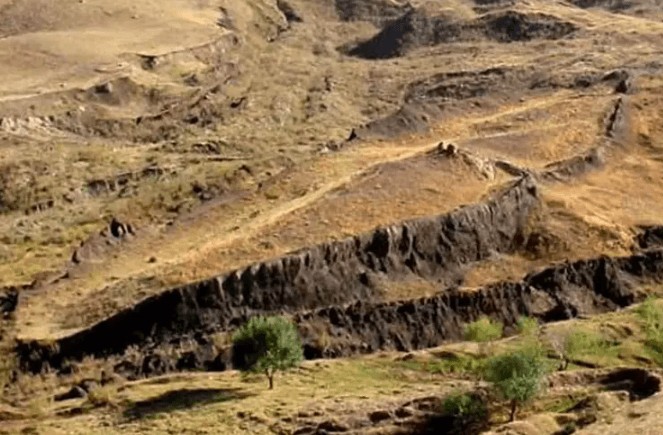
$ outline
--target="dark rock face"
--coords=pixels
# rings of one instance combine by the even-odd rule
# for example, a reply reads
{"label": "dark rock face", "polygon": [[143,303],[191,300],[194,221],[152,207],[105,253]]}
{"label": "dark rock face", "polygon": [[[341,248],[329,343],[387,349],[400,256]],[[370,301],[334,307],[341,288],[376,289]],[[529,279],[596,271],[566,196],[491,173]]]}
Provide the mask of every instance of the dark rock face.
{"label": "dark rock face", "polygon": [[621,368],[601,376],[597,380],[606,390],[624,390],[629,392],[630,400],[635,401],[647,398],[661,391],[661,377],[644,369],[636,368]]}
{"label": "dark rock face", "polygon": [[284,0],[277,0],[277,5],[278,9],[282,12],[288,23],[298,23],[303,21],[302,19],[292,6]]}
{"label": "dark rock face", "polygon": [[404,12],[412,9],[412,6],[407,2],[398,2],[386,0],[335,0],[335,7],[337,14],[342,21],[368,21],[377,26],[383,26],[397,19],[402,16]]}
{"label": "dark rock face", "polygon": [[626,0],[572,0],[571,3],[583,9],[595,7],[601,7],[613,12],[617,12],[629,9],[633,4],[633,2]]}
{"label": "dark rock face", "polygon": [[639,248],[644,249],[648,249],[652,248],[663,247],[663,226],[648,226],[650,227],[645,227],[641,233],[637,235],[636,242]]}
{"label": "dark rock face", "polygon": [[2,318],[9,317],[15,310],[18,304],[19,298],[19,293],[17,288],[13,287],[8,287],[10,288],[0,289],[0,319]]}
{"label": "dark rock face", "polygon": [[511,10],[484,15],[475,20],[465,21],[423,8],[410,9],[399,18],[387,24],[381,31],[371,38],[347,50],[348,55],[369,59],[386,59],[403,56],[414,49],[448,43],[485,39],[502,43],[540,39],[555,40],[568,36],[578,29],[575,25],[550,15],[542,14],[527,14]]}
{"label": "dark rock face", "polygon": [[547,165],[539,175],[539,178],[543,181],[562,181],[585,174],[593,170],[601,168],[604,164],[603,148],[597,147],[590,150],[585,154],[576,156],[557,162]]}
{"label": "dark rock face", "polygon": [[605,122],[606,128],[606,136],[611,139],[618,140],[624,136],[626,126],[628,122],[627,115],[627,108],[623,97],[620,97],[616,102],[612,111],[609,113]]}
{"label": "dark rock face", "polygon": [[539,203],[536,186],[531,178],[523,178],[497,194],[487,202],[462,208],[442,216],[412,220],[340,241],[308,248],[274,260],[253,265],[220,277],[173,289],[147,299],[142,302],[74,335],[59,340],[55,348],[34,343],[23,343],[18,347],[25,365],[33,370],[39,371],[44,361],[57,368],[65,359],[79,359],[86,355],[104,356],[123,352],[129,345],[141,345],[149,341],[160,342],[194,331],[222,330],[235,327],[249,315],[280,312],[294,312],[360,301],[380,300],[382,294],[374,284],[379,276],[395,279],[413,274],[442,282],[441,286],[457,284],[459,265],[484,259],[496,252],[510,252],[522,245],[525,239],[524,233],[530,214]]}
{"label": "dark rock face", "polygon": [[368,59],[386,59],[405,55],[409,50],[419,47],[431,46],[445,42],[450,42],[460,38],[462,29],[460,25],[443,17],[430,16],[426,11],[418,9],[412,9],[399,18],[388,25],[380,32],[371,39],[360,44],[349,51],[350,55]]}
{"label": "dark rock face", "polygon": [[577,30],[576,26],[568,22],[563,21],[555,17],[543,14],[525,14],[513,11],[506,12],[482,17],[479,21],[483,26],[486,37],[501,42],[528,41],[536,39],[545,39],[552,40],[559,39],[568,35]]}
{"label": "dark rock face", "polygon": [[[407,351],[437,346],[445,342],[462,339],[464,325],[484,315],[500,320],[508,327],[515,325],[519,316],[526,315],[548,322],[613,311],[640,301],[645,296],[637,290],[641,284],[663,280],[663,251],[649,251],[645,253],[621,258],[604,257],[557,265],[529,275],[519,282],[502,282],[473,291],[450,290],[433,297],[394,302],[358,301],[349,305],[337,305],[293,315],[304,341],[304,351],[306,359],[340,357],[386,350]],[[115,370],[131,379],[159,375],[172,371],[195,370],[224,371],[242,356],[233,355],[233,348],[217,349],[203,332],[188,332],[164,340],[145,343],[137,354],[119,356]],[[632,388],[640,393],[655,387],[654,381],[642,380]],[[58,361],[58,355],[42,353],[42,360]],[[24,355],[29,356],[29,348],[24,347]]]}
{"label": "dark rock face", "polygon": [[[437,346],[448,340],[462,339],[463,325],[485,315],[501,321],[507,326],[514,325],[520,315],[532,316],[547,322],[612,311],[633,304],[642,298],[636,289],[637,283],[663,280],[663,251],[653,251],[630,257],[612,259],[606,257],[555,266],[527,276],[520,282],[503,282],[472,292],[447,292],[434,297],[406,301],[386,303],[357,302],[348,306],[335,306],[295,316],[305,339],[307,358],[335,357],[386,350],[406,351]],[[328,337],[323,348],[319,343],[320,333]]]}

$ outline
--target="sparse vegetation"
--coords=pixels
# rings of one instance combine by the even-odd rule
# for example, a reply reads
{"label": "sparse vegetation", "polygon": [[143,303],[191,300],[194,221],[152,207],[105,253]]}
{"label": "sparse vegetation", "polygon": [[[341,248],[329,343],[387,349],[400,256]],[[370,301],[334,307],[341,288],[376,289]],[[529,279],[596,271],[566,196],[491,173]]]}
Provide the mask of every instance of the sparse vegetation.
{"label": "sparse vegetation", "polygon": [[422,371],[433,374],[446,375],[475,375],[481,372],[485,359],[475,357],[471,355],[460,354],[442,358],[438,358],[427,360],[416,360],[402,361],[401,364],[405,368],[417,371]]}
{"label": "sparse vegetation", "polygon": [[523,316],[518,319],[517,324],[517,328],[518,332],[522,335],[531,337],[537,334],[539,330],[539,323],[537,319],[531,317]]}
{"label": "sparse vegetation", "polygon": [[658,365],[663,368],[663,309],[655,298],[650,297],[638,307],[636,311],[646,333],[645,348],[650,358]]}
{"label": "sparse vegetation", "polygon": [[465,339],[471,341],[479,343],[479,351],[482,356],[486,356],[490,347],[490,343],[502,337],[503,331],[503,326],[500,322],[494,321],[487,317],[483,317],[465,326]]}
{"label": "sparse vegetation", "polygon": [[472,393],[457,392],[445,398],[442,405],[443,413],[453,419],[453,433],[460,435],[470,433],[477,433],[483,430],[487,427],[490,416],[489,410],[485,399],[478,394]]}
{"label": "sparse vegetation", "polygon": [[[513,417],[537,413],[527,422],[491,428],[494,432],[581,431],[627,433],[603,428],[612,418],[628,427],[659,427],[639,421],[657,382],[652,360],[663,367],[663,312],[652,298],[637,311],[623,308],[641,294],[662,291],[663,187],[663,74],[658,66],[663,38],[663,10],[658,1],[573,0],[569,2],[479,0],[454,3],[394,0],[268,0],[208,2],[56,1],[22,0],[0,7],[0,43],[5,54],[0,104],[0,289],[20,287],[20,304],[9,307],[11,334],[0,333],[0,389],[8,382],[0,408],[0,433],[202,433],[422,432],[408,426],[421,423],[445,433],[472,434],[506,420],[507,400]],[[577,371],[551,375],[551,390],[541,394],[549,356],[548,334],[564,368]],[[394,43],[400,57],[382,63],[347,56],[360,46],[370,60]],[[105,227],[111,217],[132,226],[134,235]],[[298,330],[305,339],[307,362],[283,376],[303,359]],[[253,319],[236,331],[251,315],[285,315]],[[639,401],[626,404],[624,392]]]}
{"label": "sparse vegetation", "polygon": [[646,331],[655,330],[663,329],[663,309],[658,305],[656,297],[649,297],[637,307],[636,312]]}
{"label": "sparse vegetation", "polygon": [[269,389],[273,389],[274,374],[278,371],[284,371],[296,366],[303,360],[303,354],[301,342],[296,326],[288,320],[282,317],[253,317],[233,335],[233,353],[236,366],[243,370],[259,373],[263,373],[267,376],[269,383]]}
{"label": "sparse vegetation", "polygon": [[537,348],[523,347],[494,357],[487,362],[485,379],[493,384],[500,396],[509,402],[510,410],[509,420],[513,421],[516,417],[518,408],[536,397],[543,390],[543,381],[548,371],[547,361]]}
{"label": "sparse vegetation", "polygon": [[118,402],[117,395],[117,388],[110,384],[109,385],[99,386],[93,388],[88,392],[87,399],[90,404],[95,407],[117,406]]}
{"label": "sparse vegetation", "polygon": [[574,331],[562,331],[548,336],[548,342],[560,361],[558,369],[563,371],[568,369],[569,365],[574,361],[578,361],[587,358],[593,358],[591,359],[610,357],[615,349],[611,343],[598,333],[593,331],[580,330]]}

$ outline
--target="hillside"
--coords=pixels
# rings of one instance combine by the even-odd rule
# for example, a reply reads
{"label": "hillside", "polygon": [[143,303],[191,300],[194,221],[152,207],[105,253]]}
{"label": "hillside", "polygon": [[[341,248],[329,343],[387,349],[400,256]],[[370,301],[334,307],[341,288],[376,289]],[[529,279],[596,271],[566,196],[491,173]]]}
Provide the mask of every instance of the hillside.
{"label": "hillside", "polygon": [[[552,329],[573,322],[601,325],[660,290],[663,266],[663,7],[656,1],[420,0],[145,0],[0,0],[0,207],[0,339],[4,355],[0,431],[132,433],[330,433],[341,427],[357,433],[421,433],[419,412],[397,416],[404,403],[435,398],[469,382],[466,377],[435,374],[402,363],[403,355],[434,359],[442,345],[472,354],[472,344],[463,343],[463,325],[487,314],[511,329],[520,315],[535,317]],[[284,395],[241,382],[227,355],[229,335],[249,316],[283,313],[297,323],[309,362],[287,378]],[[55,397],[85,379],[112,379],[114,405],[93,408]],[[652,360],[631,349],[621,357],[589,367],[579,383],[592,390],[604,372],[627,366],[657,376]],[[613,402],[614,427],[599,418],[576,433],[645,433]],[[660,398],[654,396],[627,404],[646,422]],[[536,405],[525,416],[558,421]],[[634,332],[611,338],[643,344],[644,337]],[[389,408],[389,418],[358,417]]]}

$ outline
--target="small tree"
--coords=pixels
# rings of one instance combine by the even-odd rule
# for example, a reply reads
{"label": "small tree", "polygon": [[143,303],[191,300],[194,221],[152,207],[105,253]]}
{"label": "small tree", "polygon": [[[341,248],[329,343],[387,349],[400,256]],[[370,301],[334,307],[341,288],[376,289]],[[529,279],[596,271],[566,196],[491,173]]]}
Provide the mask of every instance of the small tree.
{"label": "small tree", "polygon": [[520,349],[494,357],[487,363],[485,379],[493,384],[501,396],[510,403],[510,421],[514,421],[519,406],[529,401],[538,395],[543,387],[543,381],[547,373],[547,365],[545,359],[539,349],[520,348]]}
{"label": "small tree", "polygon": [[479,350],[482,356],[486,356],[489,343],[490,343],[502,337],[503,331],[503,324],[494,321],[487,317],[482,317],[477,320],[466,325],[464,335],[466,340],[479,343]]}
{"label": "small tree", "polygon": [[298,365],[303,360],[302,344],[296,326],[288,320],[282,317],[253,317],[233,335],[233,364],[240,370],[263,373],[267,376],[269,383],[269,389],[273,389],[273,381],[276,371],[284,371]]}

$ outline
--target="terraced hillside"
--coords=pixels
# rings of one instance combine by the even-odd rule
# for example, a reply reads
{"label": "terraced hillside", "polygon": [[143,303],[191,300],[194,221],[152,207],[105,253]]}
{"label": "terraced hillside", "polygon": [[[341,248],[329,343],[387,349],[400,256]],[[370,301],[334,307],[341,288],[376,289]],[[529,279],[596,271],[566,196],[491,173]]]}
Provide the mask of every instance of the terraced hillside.
{"label": "terraced hillside", "polygon": [[[439,354],[476,354],[462,339],[464,325],[486,315],[502,322],[511,335],[520,316],[529,315],[554,330],[565,325],[605,325],[616,318],[632,331],[612,338],[640,344],[643,339],[624,310],[661,291],[663,259],[663,8],[657,1],[385,0],[148,0],[140,2],[99,0],[0,0],[0,258],[0,292],[3,399],[0,406],[1,430],[46,433],[334,433],[442,433],[434,421],[422,429],[421,421],[447,391],[472,384],[463,376],[431,374],[416,365]],[[298,325],[308,363],[287,378],[283,397],[238,382],[228,338],[249,317],[261,314],[284,314]],[[549,398],[575,383],[591,389],[613,383],[611,376],[656,376],[651,359],[630,348],[608,363],[594,363],[574,381],[560,374]],[[91,384],[114,391],[120,398],[93,399]],[[543,420],[549,409],[538,403],[527,414]],[[613,365],[627,365],[638,372],[610,372]],[[608,431],[598,419],[582,429]],[[559,415],[549,431],[562,430]],[[616,433],[634,433],[615,422]],[[642,410],[641,424],[655,425]],[[657,403],[652,392],[641,403]]]}

